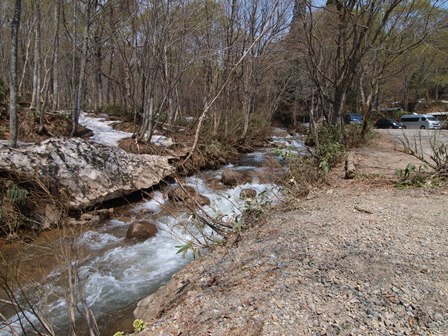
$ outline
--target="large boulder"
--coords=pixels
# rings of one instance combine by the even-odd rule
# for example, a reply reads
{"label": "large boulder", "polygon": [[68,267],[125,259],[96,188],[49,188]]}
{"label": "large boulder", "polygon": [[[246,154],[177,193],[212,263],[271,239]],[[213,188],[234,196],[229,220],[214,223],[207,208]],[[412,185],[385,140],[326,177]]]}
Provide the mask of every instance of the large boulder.
{"label": "large boulder", "polygon": [[0,170],[13,171],[31,180],[38,179],[49,186],[51,192],[58,196],[68,199],[68,208],[75,209],[82,209],[107,200],[127,195],[138,190],[148,188],[159,183],[162,179],[174,172],[174,168],[168,163],[168,158],[163,156],[130,154],[118,148],[95,143],[77,138],[51,138],[39,144],[21,149],[4,148],[0,150]]}
{"label": "large boulder", "polygon": [[126,234],[126,238],[130,239],[145,240],[149,238],[154,236],[158,231],[157,226],[154,224],[149,222],[143,221],[138,221],[140,222],[135,222],[130,225],[128,229]]}
{"label": "large boulder", "polygon": [[231,186],[235,186],[241,184],[248,183],[246,182],[251,182],[251,178],[248,176],[240,172],[234,170],[228,169],[224,169],[222,174],[221,181],[224,185]]}

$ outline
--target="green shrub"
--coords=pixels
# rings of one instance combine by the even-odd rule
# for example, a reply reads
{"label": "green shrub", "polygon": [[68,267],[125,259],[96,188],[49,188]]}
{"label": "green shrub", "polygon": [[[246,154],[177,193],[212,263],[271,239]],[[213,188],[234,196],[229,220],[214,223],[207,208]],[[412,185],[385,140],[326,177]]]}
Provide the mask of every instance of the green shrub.
{"label": "green shrub", "polygon": [[342,136],[340,128],[334,125],[323,125],[318,128],[318,144],[316,148],[316,154],[318,158],[319,163],[318,164],[319,169],[325,174],[329,172],[341,159],[345,151],[345,147],[342,141]]}
{"label": "green shrub", "polygon": [[139,319],[137,319],[133,322],[134,332],[140,332],[145,330],[146,328],[146,324],[143,320]]}
{"label": "green shrub", "polygon": [[13,183],[9,183],[9,185],[7,185],[6,195],[8,200],[13,204],[20,204],[24,201],[26,200],[27,194],[28,192],[20,187]]}
{"label": "green shrub", "polygon": [[422,165],[417,168],[413,163],[408,163],[404,169],[398,169],[397,174],[399,179],[397,183],[397,187],[423,187],[431,176],[428,172],[428,168],[426,165]]}

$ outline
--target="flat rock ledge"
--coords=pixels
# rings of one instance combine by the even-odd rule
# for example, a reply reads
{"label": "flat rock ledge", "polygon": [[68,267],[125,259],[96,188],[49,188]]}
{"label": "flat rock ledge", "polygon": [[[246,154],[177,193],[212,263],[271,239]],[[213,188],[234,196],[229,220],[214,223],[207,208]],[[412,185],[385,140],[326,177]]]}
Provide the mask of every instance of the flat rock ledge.
{"label": "flat rock ledge", "polygon": [[39,180],[50,186],[50,191],[54,192],[56,196],[65,196],[69,200],[67,206],[71,209],[82,209],[112,199],[130,194],[138,190],[149,188],[159,183],[166,177],[174,173],[175,169],[168,162],[168,157],[153,155],[138,155],[128,153],[116,147],[112,147],[77,138],[51,138],[39,144],[18,149],[4,148],[0,149],[0,170],[11,171],[34,180]]}

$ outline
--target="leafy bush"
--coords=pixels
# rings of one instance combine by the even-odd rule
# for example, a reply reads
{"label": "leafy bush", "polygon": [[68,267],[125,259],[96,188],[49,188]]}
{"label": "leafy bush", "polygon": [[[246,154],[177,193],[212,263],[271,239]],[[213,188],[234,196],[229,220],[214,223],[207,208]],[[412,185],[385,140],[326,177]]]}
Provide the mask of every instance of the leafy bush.
{"label": "leafy bush", "polygon": [[423,187],[425,183],[425,181],[429,176],[426,165],[423,165],[418,168],[412,163],[408,163],[405,169],[398,169],[397,173],[399,180],[397,184],[398,187],[404,187],[408,186]]}
{"label": "leafy bush", "polygon": [[345,151],[345,147],[342,141],[342,136],[340,128],[334,125],[323,125],[318,128],[318,140],[316,150],[316,154],[319,162],[318,165],[319,169],[325,174],[329,172],[341,159]]}

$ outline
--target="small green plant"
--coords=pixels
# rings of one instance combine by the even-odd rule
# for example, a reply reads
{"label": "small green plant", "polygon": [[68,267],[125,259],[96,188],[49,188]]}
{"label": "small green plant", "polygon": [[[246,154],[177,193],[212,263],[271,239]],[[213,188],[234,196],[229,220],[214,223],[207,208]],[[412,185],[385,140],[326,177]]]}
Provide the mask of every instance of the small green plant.
{"label": "small green plant", "polygon": [[191,241],[189,241],[182,245],[180,245],[174,246],[179,250],[175,253],[178,254],[182,254],[184,257],[189,250],[193,250],[193,242]]}
{"label": "small green plant", "polygon": [[28,192],[15,184],[11,182],[11,183],[8,184],[8,188],[6,192],[6,195],[9,201],[14,204],[20,204],[24,201],[26,200],[27,194]]}
{"label": "small green plant", "polygon": [[143,320],[139,319],[136,319],[133,323],[134,332],[140,332],[145,330],[146,328],[146,324]]}
{"label": "small green plant", "polygon": [[283,148],[276,148],[274,152],[275,155],[280,158],[284,160],[284,159],[293,158],[297,157],[298,155],[290,151],[294,149],[285,147]]}
{"label": "small green plant", "polygon": [[417,168],[413,163],[408,163],[405,169],[398,169],[397,173],[399,180],[397,184],[398,187],[404,187],[408,186],[423,187],[429,175],[428,173],[429,169],[427,165],[422,165]]}
{"label": "small green plant", "polygon": [[184,256],[190,251],[192,252],[193,256],[193,258],[196,258],[201,256],[201,247],[204,247],[199,244],[196,244],[191,240],[184,244],[175,246],[178,250],[176,253],[177,254],[182,254],[182,256]]}
{"label": "small green plant", "polygon": [[243,220],[240,220],[236,221],[233,228],[234,232],[240,233],[242,231],[243,227]]}
{"label": "small green plant", "polygon": [[397,174],[403,182],[404,181],[409,180],[410,176],[411,178],[412,173],[414,173],[416,169],[416,167],[414,164],[410,163],[408,163],[405,169],[399,169],[397,172]]}
{"label": "small green plant", "polygon": [[125,334],[125,333],[121,331],[118,331],[114,333],[113,336],[124,336]]}

